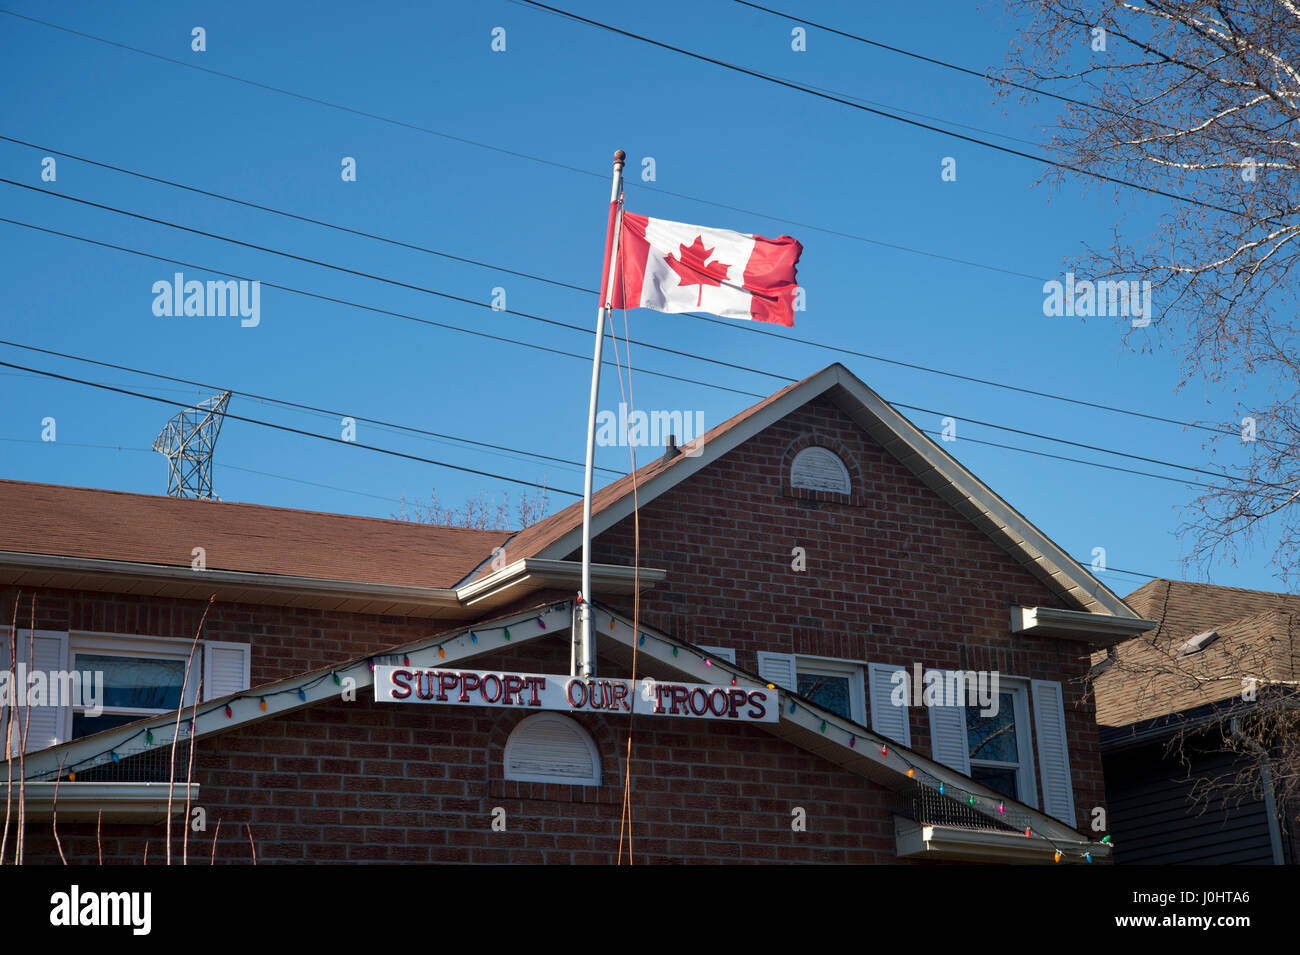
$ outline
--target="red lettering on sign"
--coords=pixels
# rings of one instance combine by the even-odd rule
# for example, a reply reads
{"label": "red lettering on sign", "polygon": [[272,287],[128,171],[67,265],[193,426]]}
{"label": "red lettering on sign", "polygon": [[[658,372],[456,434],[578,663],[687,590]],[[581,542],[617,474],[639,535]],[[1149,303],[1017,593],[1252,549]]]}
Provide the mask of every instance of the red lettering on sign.
{"label": "red lettering on sign", "polygon": [[738,714],[738,707],[744,704],[747,699],[746,691],[738,689],[731,689],[728,694],[730,700],[728,714],[730,718],[735,719]]}
{"label": "red lettering on sign", "polygon": [[516,694],[522,695],[522,690],[527,683],[523,678],[513,675],[506,675],[503,680],[504,686],[504,694],[502,702],[507,705],[512,705]]}
{"label": "red lettering on sign", "polygon": [[659,714],[665,712],[662,700],[664,693],[670,691],[670,686],[660,683],[653,685],[655,696],[655,702],[654,713]]}
{"label": "red lettering on sign", "polygon": [[[699,716],[709,711],[709,695],[708,691],[700,687],[696,687],[691,691],[689,700],[690,708],[693,714]],[[697,693],[699,696],[699,701],[697,704]]]}
{"label": "red lettering on sign", "polygon": [[[484,701],[490,703],[495,703],[500,699],[502,692],[502,679],[494,674],[487,674],[482,678],[480,686],[480,693]],[[488,691],[489,681],[495,681],[495,691],[490,697]]]}
{"label": "red lettering on sign", "polygon": [[669,713],[676,716],[679,712],[679,706],[684,708],[689,692],[684,686],[676,685],[671,685],[671,701]]}
{"label": "red lettering on sign", "polygon": [[461,683],[461,691],[458,700],[463,703],[468,702],[470,692],[480,687],[480,679],[476,674],[472,673],[463,672],[459,674]]}
{"label": "red lettering on sign", "polygon": [[763,719],[766,714],[766,709],[764,704],[766,700],[766,693],[763,691],[756,690],[750,692],[748,697],[751,708],[748,714],[751,719]]}
{"label": "red lettering on sign", "polygon": [[715,688],[709,692],[709,709],[712,714],[719,717],[726,715],[728,706],[728,694],[726,690],[719,688]]}
{"label": "red lettering on sign", "polygon": [[422,700],[432,700],[434,696],[434,687],[435,673],[431,671],[422,671],[416,674],[416,690],[418,697]]}
{"label": "red lettering on sign", "polygon": [[[582,708],[586,705],[587,697],[587,686],[579,679],[571,679],[566,686],[566,697],[571,707],[578,708]],[[581,690],[580,700],[575,700],[574,695],[575,689]]]}
{"label": "red lettering on sign", "polygon": [[448,699],[446,691],[455,689],[459,681],[459,675],[455,673],[446,671],[438,671],[439,685],[439,691],[437,697],[438,702],[444,702]]}
{"label": "red lettering on sign", "polygon": [[619,681],[613,685],[613,693],[612,708],[626,710],[629,708],[625,700],[627,695],[628,687],[626,683]]}
{"label": "red lettering on sign", "polygon": [[546,679],[543,677],[528,677],[526,683],[531,686],[532,695],[528,705],[533,706],[540,706],[541,702],[539,698],[539,690],[544,690],[546,686]]}
{"label": "red lettering on sign", "polygon": [[394,699],[405,699],[411,695],[411,689],[409,682],[412,676],[412,672],[405,670],[397,670],[392,673],[391,679],[392,683],[400,688],[400,692],[396,689],[390,690],[390,697]]}

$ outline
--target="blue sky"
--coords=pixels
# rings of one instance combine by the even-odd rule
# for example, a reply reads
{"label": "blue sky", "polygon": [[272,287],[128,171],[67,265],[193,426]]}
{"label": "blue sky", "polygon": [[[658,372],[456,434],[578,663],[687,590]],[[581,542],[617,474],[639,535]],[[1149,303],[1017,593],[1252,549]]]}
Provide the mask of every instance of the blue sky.
{"label": "blue sky", "polygon": [[[1140,235],[1168,200],[1069,181],[1058,192],[1038,184],[1043,166],[748,78],[505,0],[465,4],[163,4],[40,3],[6,0],[3,8],[198,66],[302,94],[295,98],[8,16],[0,16],[1,134],[46,148],[0,143],[0,177],[485,303],[502,287],[509,308],[582,326],[574,331],[182,232],[1,183],[4,217],[303,290],[587,356],[570,358],[263,287],[257,328],[230,318],[155,317],[152,287],[179,267],[0,222],[3,339],[576,461],[583,457],[594,304],[592,296],[299,222],[58,157],[56,182],[41,183],[41,160],[53,149],[437,250],[592,288],[599,280],[611,153],[628,151],[627,208],[656,217],[800,240],[807,305],[792,334],[884,357],[1180,420],[1227,421],[1260,382],[1196,383],[1177,393],[1178,360],[1153,327],[1125,342],[1125,320],[1044,317],[1042,287],[1085,242],[1105,243],[1116,222]],[[722,59],[840,93],[1035,153],[1053,109],[996,102],[988,83],[813,30],[795,52],[789,22],[724,0],[623,5],[567,0],[557,6]],[[1232,467],[1241,457],[1231,445],[1212,458],[1198,432],[939,376],[677,315],[629,312],[633,338],[799,379],[838,359],[889,400],[1196,467]],[[1174,533],[1197,491],[1182,484],[976,445],[971,437],[1186,478],[1187,473],[962,423],[947,449],[1078,559],[1104,546],[1109,567],[1178,578],[1188,544]],[[0,368],[0,477],[160,494],[166,490],[166,461],[148,448],[174,408]],[[501,481],[228,421],[219,442],[214,483],[222,499],[386,517],[434,489],[445,504],[527,490]],[[997,7],[813,3],[799,4],[800,15],[981,71],[1001,66],[1016,23]],[[652,370],[766,396],[784,380],[632,346],[636,406],[703,413],[708,428],[755,401],[741,394],[646,374]],[[582,468],[359,424],[357,441],[570,490],[581,490]],[[188,402],[208,392],[0,346],[0,359]],[[1212,582],[1265,589],[1279,588],[1266,546],[1209,569]],[[339,419],[236,398],[230,413],[339,437]],[[1110,572],[1103,579],[1123,595],[1146,578]],[[623,471],[627,449],[603,448],[597,464]],[[618,405],[618,379],[605,372],[601,408]],[[905,411],[920,427],[937,432],[940,416]],[[43,418],[56,419],[57,441],[41,442]],[[356,158],[356,182],[341,179],[342,158]],[[192,28],[206,30],[206,52],[191,50]],[[943,158],[956,159],[957,181],[941,180]],[[654,157],[656,181],[642,182],[643,158]],[[490,49],[495,27],[505,29],[505,52]],[[552,511],[574,498],[553,493]]]}

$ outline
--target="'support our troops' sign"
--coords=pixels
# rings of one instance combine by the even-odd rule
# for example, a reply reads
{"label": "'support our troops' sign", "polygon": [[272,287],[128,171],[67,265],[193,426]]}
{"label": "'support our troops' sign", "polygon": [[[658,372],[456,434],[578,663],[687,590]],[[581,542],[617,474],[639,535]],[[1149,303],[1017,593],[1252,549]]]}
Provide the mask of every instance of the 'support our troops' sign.
{"label": "'support our troops' sign", "polygon": [[649,680],[599,679],[551,675],[402,667],[377,665],[374,670],[376,701],[390,702],[503,707],[562,711],[692,717],[737,721],[776,722],[779,718],[777,690],[665,682]]}

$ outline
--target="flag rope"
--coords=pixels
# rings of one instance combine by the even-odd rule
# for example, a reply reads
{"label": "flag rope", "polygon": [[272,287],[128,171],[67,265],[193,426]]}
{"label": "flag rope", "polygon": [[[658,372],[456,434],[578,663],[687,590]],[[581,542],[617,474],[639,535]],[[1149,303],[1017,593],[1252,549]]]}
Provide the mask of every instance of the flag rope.
{"label": "flag rope", "polygon": [[[622,364],[619,359],[617,336],[613,325],[612,308],[609,315],[609,324],[620,388],[620,395],[628,406],[629,417],[635,412],[630,349],[630,334],[628,325],[625,290],[622,286],[624,275],[623,260],[624,246],[620,243],[615,265],[619,277],[625,337],[624,346],[627,368],[627,385],[624,389]],[[629,716],[624,772],[623,800],[620,827],[618,864],[622,865],[623,849],[623,834],[626,827],[629,865],[633,865],[631,801],[631,769],[633,726],[635,719],[635,706]],[[639,634],[640,589],[639,584],[639,507],[637,477],[636,447],[634,441],[629,440],[633,504],[634,538],[634,563],[633,634]],[[631,679],[635,693],[639,640],[632,641],[632,657]],[[623,204],[623,196],[620,190],[619,205]]]}

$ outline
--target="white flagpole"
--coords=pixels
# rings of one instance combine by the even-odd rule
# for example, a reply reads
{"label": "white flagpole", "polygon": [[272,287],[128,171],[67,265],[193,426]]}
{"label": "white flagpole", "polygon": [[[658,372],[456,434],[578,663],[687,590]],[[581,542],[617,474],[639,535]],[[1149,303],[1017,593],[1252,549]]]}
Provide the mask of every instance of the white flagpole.
{"label": "white flagpole", "polygon": [[[622,204],[610,218],[612,237],[607,234],[607,246],[610,250],[607,281],[599,303],[595,337],[584,482],[582,577],[579,598],[581,644],[576,675],[589,678],[595,675],[595,641],[592,625],[591,592],[591,527],[595,434],[600,376],[602,367],[603,338],[604,326],[612,299],[616,274],[621,233]],[[620,196],[625,152],[620,149],[614,155],[611,209]]]}

